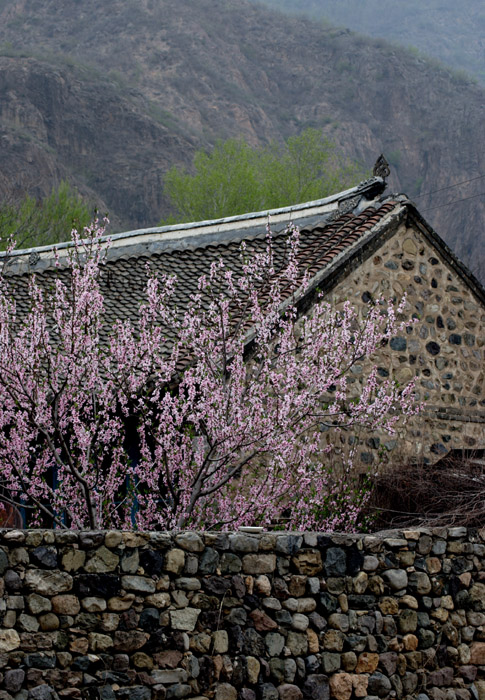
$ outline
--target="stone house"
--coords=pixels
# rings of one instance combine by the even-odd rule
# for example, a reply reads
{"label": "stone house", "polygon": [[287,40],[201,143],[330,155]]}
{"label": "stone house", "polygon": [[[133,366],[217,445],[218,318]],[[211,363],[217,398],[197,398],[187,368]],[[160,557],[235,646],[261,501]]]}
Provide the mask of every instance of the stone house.
{"label": "stone house", "polygon": [[[178,277],[176,302],[183,306],[199,277],[213,261],[222,256],[230,267],[238,269],[240,242],[245,240],[249,250],[262,250],[266,244],[266,226],[270,218],[276,254],[284,249],[284,232],[291,221],[301,229],[299,260],[311,272],[310,288],[300,304],[309,309],[318,288],[334,304],[349,300],[363,309],[375,297],[407,295],[410,313],[420,320],[382,350],[382,357],[378,362],[380,376],[391,376],[403,384],[416,375],[419,397],[427,404],[424,413],[406,425],[398,445],[406,454],[434,460],[451,449],[485,448],[485,290],[424,219],[406,195],[385,194],[385,182],[377,176],[357,186],[324,199],[291,207],[210,221],[132,231],[113,235],[102,280],[108,323],[120,317],[136,321],[137,309],[144,295],[147,262],[153,270],[175,273]],[[26,305],[28,276],[33,272],[45,277],[65,273],[56,269],[52,246],[15,252],[5,269],[13,286],[19,309]],[[374,439],[360,455],[364,463],[372,462],[378,452],[392,452],[397,442],[387,439],[381,444]],[[61,257],[70,244],[59,244]],[[359,366],[353,368],[358,382]]]}

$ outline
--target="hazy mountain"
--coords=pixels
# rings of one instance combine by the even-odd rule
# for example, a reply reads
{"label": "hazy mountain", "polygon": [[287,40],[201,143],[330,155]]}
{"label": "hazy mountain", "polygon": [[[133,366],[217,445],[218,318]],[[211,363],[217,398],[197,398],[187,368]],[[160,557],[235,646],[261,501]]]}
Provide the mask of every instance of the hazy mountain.
{"label": "hazy mountain", "polygon": [[421,52],[434,57],[455,69],[467,71],[485,85],[485,4],[480,0],[435,0],[254,0],[291,14],[302,14],[318,20],[344,26],[373,37],[379,37],[417,48]]}
{"label": "hazy mountain", "polygon": [[[240,135],[253,144],[284,138],[309,126],[322,127],[347,153],[370,168],[382,150],[392,162],[391,188],[415,196],[476,177],[484,173],[485,147],[484,121],[485,91],[467,80],[399,48],[299,18],[284,16],[243,0],[69,0],[0,0],[0,194],[28,189],[46,193],[60,176],[66,177],[83,192],[95,192],[123,227],[154,225],[168,210],[161,194],[163,174],[172,163],[189,163],[195,148],[212,144],[216,138]],[[483,192],[485,181],[475,180],[467,185],[417,200],[428,219],[463,257],[477,257],[483,246],[485,200],[481,196],[443,209],[437,205]]]}

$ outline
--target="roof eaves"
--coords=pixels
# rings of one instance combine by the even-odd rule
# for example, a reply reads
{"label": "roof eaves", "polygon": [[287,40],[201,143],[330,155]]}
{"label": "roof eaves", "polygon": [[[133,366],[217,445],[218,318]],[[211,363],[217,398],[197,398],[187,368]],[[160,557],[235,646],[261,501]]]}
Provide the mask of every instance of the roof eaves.
{"label": "roof eaves", "polygon": [[[339,210],[347,204],[357,206],[362,199],[370,200],[382,193],[385,188],[385,181],[379,177],[372,177],[358,185],[325,198],[291,206],[218,219],[169,226],[141,229],[104,236],[102,241],[110,244],[110,257],[135,251],[136,246],[140,251],[142,246],[152,246],[168,247],[172,245],[183,247],[197,247],[202,241],[241,238],[247,234],[248,229],[266,226],[268,219],[274,227],[279,224],[285,225],[312,217],[328,215]],[[52,245],[16,250],[11,253],[0,252],[0,263],[9,261],[9,273],[14,267],[16,272],[22,274],[33,271],[28,268],[35,266],[35,271],[42,271],[54,264],[55,250],[62,258],[74,244],[70,241]]]}

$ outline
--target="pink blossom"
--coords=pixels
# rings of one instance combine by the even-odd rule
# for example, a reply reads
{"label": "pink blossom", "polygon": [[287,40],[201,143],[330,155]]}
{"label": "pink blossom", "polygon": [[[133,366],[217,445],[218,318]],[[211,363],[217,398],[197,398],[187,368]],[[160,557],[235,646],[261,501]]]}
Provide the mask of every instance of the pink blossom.
{"label": "pink blossom", "polygon": [[[397,421],[420,410],[414,399],[414,382],[399,388],[391,379],[381,380],[370,361],[382,344],[409,324],[397,320],[405,311],[405,299],[397,306],[382,299],[368,308],[365,319],[348,303],[335,310],[320,297],[308,315],[300,314],[298,305],[310,281],[298,264],[298,229],[289,231],[286,263],[282,271],[275,268],[271,231],[264,254],[249,255],[245,245],[241,246],[242,270],[238,276],[226,268],[222,259],[209,267],[184,310],[177,310],[172,302],[177,279],[147,275],[146,297],[136,326],[123,319],[106,329],[99,279],[107,245],[102,243],[103,228],[97,221],[85,233],[84,243],[75,229],[69,263],[69,285],[57,278],[52,292],[45,291],[41,279],[31,278],[29,314],[18,318],[6,277],[0,280],[0,474],[3,499],[28,509],[30,523],[54,523],[60,527],[231,528],[249,524],[268,526],[280,521],[288,528],[355,529],[366,495],[351,485],[355,447],[342,457],[336,448],[335,437],[342,430],[348,434],[380,430],[393,434]],[[347,376],[357,362],[367,368],[357,392]],[[165,328],[175,331],[176,341],[168,342]]]}

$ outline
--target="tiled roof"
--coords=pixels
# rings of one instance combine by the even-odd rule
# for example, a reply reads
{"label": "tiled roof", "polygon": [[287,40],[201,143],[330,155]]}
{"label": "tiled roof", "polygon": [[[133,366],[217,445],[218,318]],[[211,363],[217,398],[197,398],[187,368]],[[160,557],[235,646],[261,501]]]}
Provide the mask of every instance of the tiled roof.
{"label": "tiled roof", "polygon": [[[240,267],[240,243],[245,240],[248,252],[265,250],[268,213],[263,212],[217,221],[131,232],[115,235],[102,273],[101,285],[105,301],[106,322],[108,327],[118,318],[129,319],[136,323],[139,306],[145,299],[145,287],[149,268],[152,272],[176,274],[178,281],[175,294],[176,305],[182,309],[196,288],[199,277],[208,271],[210,264],[222,257],[227,267],[236,272]],[[403,220],[411,203],[403,196],[381,197],[385,186],[381,178],[373,178],[357,187],[322,200],[291,208],[270,212],[276,263],[282,265],[286,252],[285,238],[287,225],[291,221],[300,227],[300,244],[298,256],[301,267],[309,271],[314,287],[325,279],[327,286],[345,272],[345,262],[354,256],[394,222]],[[43,285],[48,286],[55,274],[67,279],[68,271],[54,267],[53,249],[48,247],[17,253],[9,262],[7,273],[20,314],[25,313],[28,303],[28,273],[36,272]]]}

